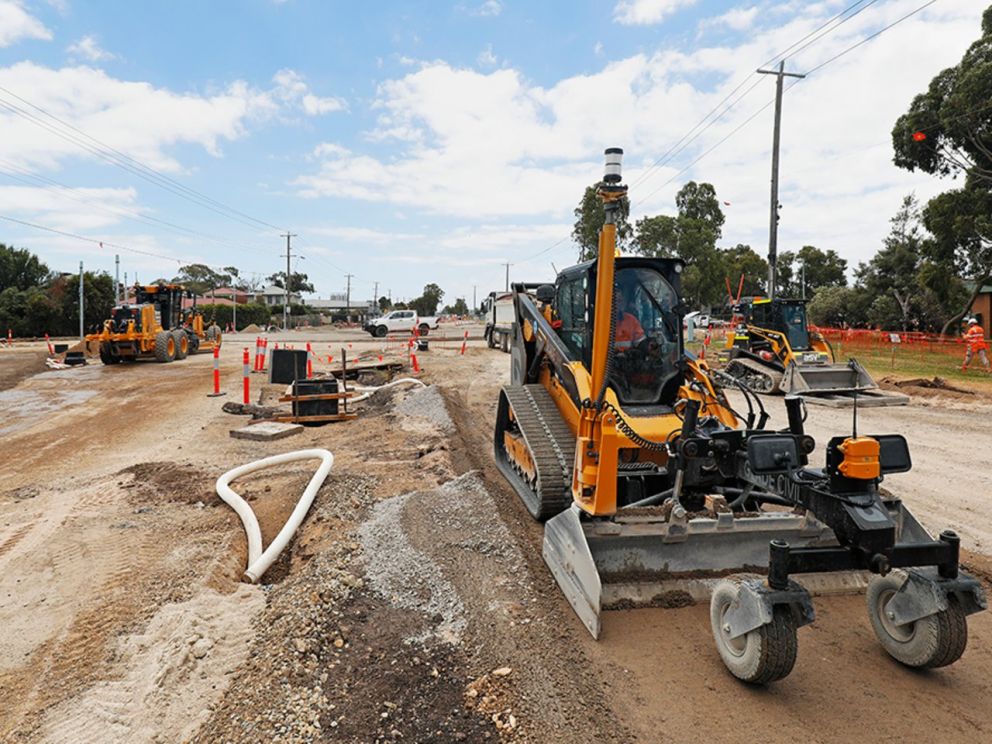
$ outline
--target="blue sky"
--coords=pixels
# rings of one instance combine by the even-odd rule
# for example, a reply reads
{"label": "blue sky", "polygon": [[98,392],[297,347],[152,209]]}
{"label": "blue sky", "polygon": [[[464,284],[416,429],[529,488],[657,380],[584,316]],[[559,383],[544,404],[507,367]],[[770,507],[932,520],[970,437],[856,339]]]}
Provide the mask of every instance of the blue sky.
{"label": "blue sky", "polygon": [[[439,282],[450,300],[501,288],[506,261],[515,280],[544,280],[575,258],[569,236],[573,208],[585,186],[599,177],[603,147],[623,146],[635,217],[673,211],[673,194],[689,178],[713,182],[728,207],[723,244],[747,243],[765,251],[771,109],[733,131],[771,99],[773,80],[748,77],[753,70],[851,5],[853,0],[800,1],[638,0],[539,3],[510,0],[343,3],[312,0],[196,2],[85,2],[78,0],[0,0],[0,191],[0,215],[120,246],[110,248],[0,219],[0,241],[33,249],[55,269],[72,270],[80,259],[90,268],[112,271],[115,252],[131,277],[173,276],[182,261],[236,266],[260,277],[280,269],[286,227],[297,233],[298,270],[309,273],[320,295],[343,290],[349,272],[357,295],[415,296],[427,282]],[[911,190],[924,199],[949,185],[893,168],[888,133],[895,118],[940,69],[954,63],[979,32],[981,1],[940,0],[812,76],[787,94],[783,148],[782,249],[811,244],[838,250],[853,265],[875,252],[903,195]],[[808,70],[923,4],[924,0],[865,0],[806,49],[791,50],[789,69]],[[112,164],[77,143],[81,132],[171,179],[168,189]],[[744,79],[740,101],[671,159],[650,167]],[[172,193],[184,186],[262,222],[224,216]],[[46,126],[8,110],[17,104]],[[30,104],[77,128],[69,131]]]}

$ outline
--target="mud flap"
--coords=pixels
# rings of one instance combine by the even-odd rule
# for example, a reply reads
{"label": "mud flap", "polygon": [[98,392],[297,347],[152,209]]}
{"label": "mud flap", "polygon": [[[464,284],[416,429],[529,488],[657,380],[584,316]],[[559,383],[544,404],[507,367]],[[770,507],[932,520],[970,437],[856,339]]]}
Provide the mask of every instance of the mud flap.
{"label": "mud flap", "polygon": [[602,585],[598,570],[584,532],[577,507],[573,506],[546,522],[542,554],[545,561],[575,612],[594,638],[598,639],[601,627],[601,611]]}
{"label": "mud flap", "polygon": [[904,625],[948,609],[948,596],[954,594],[964,614],[969,615],[987,609],[987,601],[980,582],[963,572],[953,579],[946,579],[939,577],[936,568],[929,567],[906,569],[907,579],[884,608],[893,622],[898,625]]}

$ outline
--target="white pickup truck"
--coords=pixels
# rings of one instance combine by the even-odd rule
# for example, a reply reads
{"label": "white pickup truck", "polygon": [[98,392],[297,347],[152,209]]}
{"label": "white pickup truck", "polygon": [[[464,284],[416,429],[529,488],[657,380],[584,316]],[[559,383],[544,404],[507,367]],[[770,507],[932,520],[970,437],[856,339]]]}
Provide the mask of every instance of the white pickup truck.
{"label": "white pickup truck", "polygon": [[386,315],[371,319],[362,327],[374,337],[383,337],[391,333],[410,333],[415,327],[419,335],[424,336],[428,335],[429,331],[438,327],[438,318],[434,316],[419,316],[414,310],[394,310]]}

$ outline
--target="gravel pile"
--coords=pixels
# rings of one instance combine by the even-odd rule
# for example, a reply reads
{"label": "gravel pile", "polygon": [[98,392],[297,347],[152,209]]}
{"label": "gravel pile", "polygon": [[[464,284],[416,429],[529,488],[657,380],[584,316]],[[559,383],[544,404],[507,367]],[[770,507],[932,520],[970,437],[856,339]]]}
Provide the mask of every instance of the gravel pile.
{"label": "gravel pile", "polygon": [[[396,606],[421,612],[441,620],[425,631],[453,644],[458,642],[465,627],[465,609],[455,589],[431,558],[411,545],[403,525],[404,511],[408,501],[417,494],[411,493],[398,496],[377,504],[370,519],[362,525],[358,533],[366,555],[366,573],[373,589]],[[468,476],[463,476],[447,483],[439,489],[445,498],[456,498]],[[424,636],[412,640],[423,641]]]}
{"label": "gravel pile", "polygon": [[400,403],[396,405],[394,411],[401,416],[407,416],[434,424],[444,433],[449,434],[454,432],[455,427],[446,407],[445,401],[437,386],[429,386],[422,388],[418,388],[407,395]]}

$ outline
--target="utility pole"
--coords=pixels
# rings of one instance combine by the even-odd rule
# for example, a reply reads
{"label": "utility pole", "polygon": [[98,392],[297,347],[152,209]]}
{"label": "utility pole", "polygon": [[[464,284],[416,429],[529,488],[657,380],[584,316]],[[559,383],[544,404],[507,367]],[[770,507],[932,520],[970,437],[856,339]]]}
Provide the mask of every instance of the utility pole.
{"label": "utility pole", "polygon": [[283,314],[283,331],[288,330],[288,323],[290,300],[291,268],[291,238],[297,236],[288,231],[280,236],[286,238],[286,271],[284,283],[285,293],[285,298]]}
{"label": "utility pole", "polygon": [[127,290],[127,271],[124,274],[124,284],[122,288],[122,302],[126,302],[128,297]]}
{"label": "utility pole", "polygon": [[776,291],[777,271],[777,235],[779,215],[778,187],[779,183],[779,161],[781,118],[783,91],[783,81],[785,77],[792,77],[802,79],[805,75],[793,73],[786,73],[784,69],[785,61],[781,60],[777,70],[756,70],[760,74],[769,74],[776,75],[776,91],[772,159],[769,242],[769,252],[768,256],[769,264],[768,295],[770,299],[774,299]]}
{"label": "utility pole", "polygon": [[79,268],[79,327],[80,341],[84,338],[84,275],[83,263],[81,260]]}
{"label": "utility pole", "polygon": [[801,264],[801,271],[802,299],[806,300],[805,270],[805,264],[803,261]]}
{"label": "utility pole", "polygon": [[473,303],[472,308],[473,314],[475,313],[477,305],[476,304],[476,295],[477,285],[473,285]]}
{"label": "utility pole", "polygon": [[512,264],[508,262],[502,265],[504,265],[506,269],[505,291],[509,292],[509,269]]}
{"label": "utility pole", "polygon": [[115,304],[119,304],[121,291],[119,266],[120,268],[119,254],[115,254]]}
{"label": "utility pole", "polygon": [[373,301],[373,306],[378,309],[378,290],[379,282],[375,280],[374,284]]}
{"label": "utility pole", "polygon": [[350,322],[350,291],[351,279],[354,275],[350,274],[346,274],[347,285],[346,288],[346,322]]}

